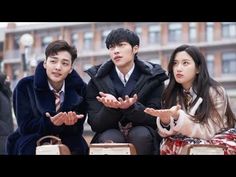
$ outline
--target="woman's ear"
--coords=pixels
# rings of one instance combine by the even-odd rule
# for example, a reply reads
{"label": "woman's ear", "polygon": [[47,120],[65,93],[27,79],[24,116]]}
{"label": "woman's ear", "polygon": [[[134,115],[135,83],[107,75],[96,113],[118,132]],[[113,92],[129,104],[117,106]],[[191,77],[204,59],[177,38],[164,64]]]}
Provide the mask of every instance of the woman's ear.
{"label": "woman's ear", "polygon": [[199,74],[200,70],[200,66],[199,66],[196,71],[196,74]]}

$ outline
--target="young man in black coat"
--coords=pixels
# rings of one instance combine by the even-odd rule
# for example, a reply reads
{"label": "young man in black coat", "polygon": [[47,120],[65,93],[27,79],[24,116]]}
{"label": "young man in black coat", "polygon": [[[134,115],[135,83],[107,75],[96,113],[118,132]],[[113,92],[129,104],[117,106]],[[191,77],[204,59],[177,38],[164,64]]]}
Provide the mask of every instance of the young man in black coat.
{"label": "young man in black coat", "polygon": [[96,134],[91,143],[98,143],[111,142],[121,143],[128,142],[134,145],[138,154],[159,154],[159,144],[161,140],[156,131],[156,127],[155,118],[144,113],[144,108],[149,107],[155,108],[157,109],[161,107],[160,103],[161,97],[164,87],[164,81],[168,78],[164,70],[157,64],[141,61],[137,56],[139,48],[139,37],[133,32],[127,29],[119,28],[110,32],[106,39],[106,47],[108,48],[111,59],[102,65],[92,67],[86,71],[91,78],[88,84],[86,97],[88,104],[88,122],[93,130]]}
{"label": "young man in black coat", "polygon": [[[9,136],[7,146],[8,154],[25,155],[31,155],[35,154],[36,148],[36,143],[38,139],[46,135],[53,135],[57,136],[61,139],[63,144],[67,145],[73,154],[88,154],[88,147],[86,142],[82,136],[83,130],[83,125],[85,120],[87,109],[85,101],[86,85],[84,82],[72,67],[74,61],[77,57],[77,50],[62,39],[51,43],[47,47],[45,53],[46,59],[37,66],[34,76],[26,77],[19,81],[14,91],[13,98],[13,105],[18,125],[18,129],[13,134]],[[56,99],[55,93],[59,94],[59,99]]]}

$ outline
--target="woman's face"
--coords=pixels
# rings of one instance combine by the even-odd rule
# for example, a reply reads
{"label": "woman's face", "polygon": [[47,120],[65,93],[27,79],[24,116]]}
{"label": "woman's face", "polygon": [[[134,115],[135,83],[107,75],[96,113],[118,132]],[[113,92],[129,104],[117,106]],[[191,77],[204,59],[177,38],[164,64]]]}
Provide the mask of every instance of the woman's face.
{"label": "woman's face", "polygon": [[179,52],[178,52],[175,57],[173,67],[173,71],[176,82],[182,85],[184,89],[188,89],[193,86],[192,85],[197,73],[198,73],[198,68],[197,68],[193,59],[187,52],[183,51]]}

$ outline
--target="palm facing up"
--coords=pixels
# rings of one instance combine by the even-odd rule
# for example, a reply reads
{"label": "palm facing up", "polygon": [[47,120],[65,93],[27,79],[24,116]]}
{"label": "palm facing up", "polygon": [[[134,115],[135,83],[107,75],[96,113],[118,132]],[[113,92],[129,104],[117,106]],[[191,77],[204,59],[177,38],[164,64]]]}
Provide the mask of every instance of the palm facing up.
{"label": "palm facing up", "polygon": [[151,115],[155,117],[160,117],[162,123],[163,122],[164,124],[168,124],[170,123],[170,119],[171,115],[174,119],[178,119],[179,115],[179,111],[178,110],[182,107],[179,105],[175,105],[177,106],[174,106],[169,109],[162,109],[158,110],[153,108],[147,108],[143,111],[146,113]]}

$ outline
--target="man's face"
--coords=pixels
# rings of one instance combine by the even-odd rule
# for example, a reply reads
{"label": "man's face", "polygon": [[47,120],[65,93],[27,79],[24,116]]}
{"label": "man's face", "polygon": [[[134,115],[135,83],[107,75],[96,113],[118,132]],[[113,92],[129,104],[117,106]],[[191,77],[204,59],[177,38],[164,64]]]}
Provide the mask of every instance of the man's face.
{"label": "man's face", "polygon": [[49,56],[44,62],[44,67],[46,70],[46,71],[48,78],[49,81],[52,86],[56,86],[62,85],[63,82],[69,73],[71,73],[72,69],[72,61],[70,53],[66,51],[61,51],[59,52],[53,56]]}
{"label": "man's face", "polygon": [[110,46],[109,50],[109,54],[114,64],[119,68],[125,67],[131,63],[133,63],[134,57],[134,56],[138,51],[138,46],[134,46],[132,49],[132,46],[127,42],[120,42],[119,44],[112,46]]}

